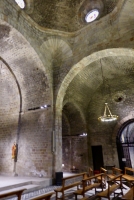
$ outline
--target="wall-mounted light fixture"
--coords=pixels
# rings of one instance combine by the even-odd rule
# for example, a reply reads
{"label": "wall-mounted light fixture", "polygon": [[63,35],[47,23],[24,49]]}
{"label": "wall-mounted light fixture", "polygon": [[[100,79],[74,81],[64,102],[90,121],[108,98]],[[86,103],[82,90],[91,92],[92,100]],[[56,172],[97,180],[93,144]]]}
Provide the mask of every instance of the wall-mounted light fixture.
{"label": "wall-mounted light fixture", "polygon": [[41,109],[45,109],[49,107],[51,107],[51,105],[50,105],[44,104],[46,105],[43,105],[39,107],[29,108],[28,111],[33,110]]}
{"label": "wall-mounted light fixture", "polygon": [[46,108],[51,107],[51,105],[46,105],[46,104],[42,106],[40,106],[41,109],[45,109]]}
{"label": "wall-mounted light fixture", "polygon": [[87,133],[83,133],[78,136],[85,137],[87,136]]}

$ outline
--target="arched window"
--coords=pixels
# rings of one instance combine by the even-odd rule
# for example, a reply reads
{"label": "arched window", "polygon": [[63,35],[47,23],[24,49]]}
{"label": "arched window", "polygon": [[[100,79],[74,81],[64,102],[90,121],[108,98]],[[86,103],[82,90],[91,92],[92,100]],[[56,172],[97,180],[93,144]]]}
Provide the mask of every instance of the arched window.
{"label": "arched window", "polygon": [[18,5],[19,7],[23,9],[25,7],[25,3],[24,0],[15,0],[15,1]]}
{"label": "arched window", "polygon": [[126,167],[130,167],[134,168],[134,158],[133,160],[134,156],[134,119],[132,119],[128,121],[123,124],[118,133],[117,140],[117,144],[118,156],[120,165],[120,169],[121,168],[123,169],[126,165]]}

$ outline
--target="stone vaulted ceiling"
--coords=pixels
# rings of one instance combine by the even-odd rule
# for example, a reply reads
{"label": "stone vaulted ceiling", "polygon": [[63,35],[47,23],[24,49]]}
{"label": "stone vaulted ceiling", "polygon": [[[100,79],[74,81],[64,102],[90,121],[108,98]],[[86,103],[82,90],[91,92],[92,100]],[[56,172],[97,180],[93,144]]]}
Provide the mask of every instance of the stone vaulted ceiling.
{"label": "stone vaulted ceiling", "polygon": [[72,32],[76,31],[82,28],[87,25],[84,18],[85,14],[89,11],[95,8],[98,8],[100,12],[100,17],[98,18],[102,18],[114,10],[113,9],[117,6],[119,0],[72,0],[55,0],[51,1],[47,0],[37,0],[39,1],[34,1],[34,7],[30,14],[29,15],[33,20],[41,26],[47,28],[63,31]]}
{"label": "stone vaulted ceiling", "polygon": [[[37,0],[26,0],[26,7],[23,11],[19,8],[12,9],[12,4],[16,6],[13,0],[7,0],[2,2],[1,12],[4,13],[2,18],[0,27],[1,63],[1,73],[9,75],[9,71],[4,63],[2,63],[2,59],[8,63],[9,69],[11,68],[13,72],[18,79],[20,87],[22,91],[23,101],[23,106],[24,110],[44,103],[44,99],[49,103],[50,94],[48,90],[51,84],[54,84],[54,91],[55,99],[60,88],[63,96],[60,106],[65,106],[65,110],[64,114],[67,116],[73,116],[72,112],[75,113],[75,118],[79,112],[84,123],[87,117],[97,118],[103,111],[105,101],[111,102],[111,107],[116,107],[114,110],[124,117],[132,110],[132,103],[127,110],[122,111],[124,101],[128,104],[133,102],[134,74],[134,61],[133,56],[129,55],[129,49],[133,50],[134,46],[134,4],[133,0],[56,0]],[[128,51],[125,56],[104,54],[100,59],[99,56],[90,63],[82,67],[77,73],[73,71],[73,66],[79,64],[83,58],[89,59],[94,54],[103,50],[114,49],[118,50],[121,47],[120,54],[125,47]],[[89,24],[85,22],[84,17],[88,11],[95,8],[99,9],[100,14],[99,18],[95,21]],[[8,90],[12,91],[13,96],[17,94],[14,102],[18,102],[19,97],[17,88],[15,84],[15,78],[12,84],[15,90],[11,90],[11,82],[13,78],[10,73],[9,82],[1,77],[3,84],[6,82],[6,95],[8,96]],[[65,76],[71,71],[68,83],[64,83]],[[1,106],[5,106],[9,107],[3,99]],[[72,105],[77,106],[72,111]],[[13,103],[8,97],[15,111]],[[1,94],[4,96],[5,94],[2,90]],[[37,98],[41,94],[39,102]],[[19,102],[15,105],[19,108]],[[6,2],[10,5],[5,7]],[[36,92],[36,97],[33,96]],[[26,19],[28,22],[24,23]],[[118,111],[116,110],[118,104]],[[48,77],[50,78],[48,82]],[[70,108],[70,113],[68,112]]]}

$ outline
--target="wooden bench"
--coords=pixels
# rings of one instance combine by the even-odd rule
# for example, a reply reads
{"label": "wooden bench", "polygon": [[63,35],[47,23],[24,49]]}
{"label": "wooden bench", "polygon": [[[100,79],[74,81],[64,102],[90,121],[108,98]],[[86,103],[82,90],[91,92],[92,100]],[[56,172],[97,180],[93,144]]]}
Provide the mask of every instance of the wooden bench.
{"label": "wooden bench", "polygon": [[100,173],[101,173],[105,174],[102,176],[102,180],[101,180],[101,176],[98,176],[97,179],[100,183],[102,181],[102,187],[105,188],[106,188],[106,182],[107,174],[107,170],[101,167],[100,169]]}
{"label": "wooden bench", "polygon": [[111,174],[113,166],[114,167],[116,166],[114,165],[106,165],[104,166],[103,166],[107,171],[108,174]]}
{"label": "wooden bench", "polygon": [[55,192],[49,192],[51,193],[42,194],[44,195],[37,196],[33,198],[30,198],[30,200],[45,200],[43,199],[47,200],[50,200],[51,197],[53,197],[51,196],[55,194]]}
{"label": "wooden bench", "polygon": [[[107,180],[108,186],[109,187],[105,190],[101,192],[97,193],[97,198],[98,196],[100,200],[101,200],[102,196],[104,198],[106,198],[110,200],[110,196],[113,192],[114,194],[114,198],[115,196],[115,192],[118,188],[119,189],[122,191],[120,192],[123,196],[122,183],[122,174],[118,175],[113,178],[111,178],[108,182]],[[118,182],[117,184],[117,180],[119,180]]]}
{"label": "wooden bench", "polygon": [[95,175],[93,173],[93,169],[90,167],[89,166],[88,175],[89,177]]}
{"label": "wooden bench", "polygon": [[[86,176],[87,178],[87,172],[82,172],[84,173],[81,173],[74,175],[66,177],[62,179],[62,185],[61,187],[54,190],[56,193],[56,200],[60,199],[64,200],[65,198],[65,191],[76,186],[77,186],[77,190],[82,183],[82,181]],[[58,196],[61,195],[60,197]]]}
{"label": "wooden bench", "polygon": [[22,193],[27,189],[22,189],[18,190],[14,190],[10,192],[1,192],[0,194],[0,198],[9,197],[14,196],[12,195],[16,195],[18,198],[18,200],[21,200],[21,197]]}
{"label": "wooden bench", "polygon": [[[90,190],[95,189],[95,193],[96,193],[96,189],[98,188],[102,188],[101,189],[103,192],[102,181],[102,177],[104,174],[102,173],[100,174],[99,174],[85,178],[82,180],[82,183],[81,187],[83,187],[79,189],[74,192],[75,198],[75,200],[77,200],[77,196],[80,195],[84,196],[82,197],[85,198],[86,198],[85,195],[86,192]],[[99,177],[101,177],[101,181],[98,182],[97,177],[101,176]]]}
{"label": "wooden bench", "polygon": [[118,175],[122,174],[122,170],[118,168],[114,167],[112,167],[112,174],[107,174],[108,179],[111,179]]}
{"label": "wooden bench", "polygon": [[128,192],[120,198],[123,200],[134,200],[134,186],[133,186],[129,189],[131,190],[128,190]]}
{"label": "wooden bench", "polygon": [[134,182],[134,178],[133,173],[134,173],[134,169],[132,168],[125,167],[124,175],[121,177],[124,179],[128,182],[130,188],[131,187],[132,187]]}

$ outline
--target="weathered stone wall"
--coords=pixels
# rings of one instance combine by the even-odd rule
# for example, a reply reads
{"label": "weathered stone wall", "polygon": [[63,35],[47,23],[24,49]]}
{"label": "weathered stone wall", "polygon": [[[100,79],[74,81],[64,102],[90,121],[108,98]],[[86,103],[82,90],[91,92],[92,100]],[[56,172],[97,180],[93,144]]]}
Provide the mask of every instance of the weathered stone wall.
{"label": "weathered stone wall", "polygon": [[18,124],[18,120],[19,112],[18,112],[20,105],[20,96],[16,81],[13,74],[2,60],[0,60],[0,67],[1,65],[0,72],[0,172],[7,173],[12,173],[13,171],[13,163],[11,158],[12,150],[12,145],[16,140],[16,136]]}
{"label": "weathered stone wall", "polygon": [[64,171],[70,172],[71,170],[69,169],[73,168],[73,166],[78,169],[79,169],[79,172],[87,171],[88,167],[87,149],[87,137],[76,136],[64,137],[63,135],[63,141],[62,139],[63,145],[63,156],[62,161],[64,165],[63,170]]}
{"label": "weathered stone wall", "polygon": [[[89,25],[79,31],[72,33],[67,33],[43,28],[39,26],[22,11],[16,5],[14,1],[8,0],[0,1],[0,13],[1,24],[5,25],[0,27],[2,31],[0,35],[1,48],[0,49],[1,57],[8,62],[9,67],[17,79],[18,83],[18,88],[14,84],[16,80],[15,78],[10,79],[10,74],[6,76],[9,86],[5,87],[6,83],[1,86],[1,97],[2,107],[0,111],[1,118],[1,140],[4,143],[0,144],[2,160],[0,168],[4,173],[12,172],[12,161],[9,154],[12,143],[18,137],[19,146],[18,157],[18,161],[16,164],[16,173],[24,175],[32,175],[39,174],[43,169],[43,175],[48,177],[51,173],[52,167],[51,140],[52,140],[51,133],[55,127],[56,140],[55,169],[60,171],[62,160],[62,113],[63,99],[68,86],[76,74],[86,66],[99,59],[105,57],[121,55],[123,57],[129,55],[133,52],[122,50],[100,52],[92,56],[92,52],[97,52],[104,49],[122,47],[128,48],[133,48],[134,43],[133,32],[133,19],[131,15],[129,23],[127,23],[128,17],[127,6],[122,7],[123,13],[118,14],[121,8],[116,8],[112,14],[107,16],[99,21],[96,21],[93,25]],[[94,103],[90,106],[93,119],[88,118],[87,123],[89,125],[88,138],[88,144],[93,145],[103,144],[104,164],[118,164],[115,139],[112,135],[115,125],[107,126],[100,125],[97,120],[98,116],[93,112],[97,110],[96,106],[94,111]],[[79,156],[85,154],[86,149],[80,154],[81,142],[83,145],[83,141],[75,139],[72,142],[75,148],[72,153],[75,161],[75,165],[82,169],[81,163],[85,160],[85,156]],[[55,109],[56,98],[57,98],[56,111],[52,113],[53,104],[50,110],[52,112],[42,111],[32,112],[27,109],[38,107],[46,102],[51,104],[53,101]],[[81,91],[77,90],[76,96],[79,103],[75,102],[80,109],[80,104],[87,113],[86,108],[87,104],[81,102],[81,98],[85,100],[90,98],[87,91],[83,97],[80,92],[88,87],[82,87]],[[128,115],[133,106],[133,102],[129,108],[130,99],[126,104],[126,110],[119,116],[123,118]],[[89,74],[94,78],[90,90],[93,94],[92,87],[99,86],[95,78],[98,74],[94,76],[90,71]],[[83,81],[87,83],[87,79],[84,75],[77,84],[77,89]],[[21,110],[21,121],[18,133],[18,115]],[[72,88],[72,96],[74,95],[75,87]],[[11,104],[9,109],[7,101]],[[125,5],[132,3],[127,1]],[[79,62],[84,56],[86,58]],[[54,115],[54,122],[51,115]],[[118,16],[123,16],[119,20]],[[79,63],[74,67],[74,63]],[[7,162],[11,160],[11,165]],[[133,13],[133,5],[131,9]],[[10,92],[7,93],[9,87]],[[61,89],[58,94],[59,87]],[[73,133],[73,128],[70,132]],[[74,69],[70,72],[72,67]],[[93,161],[89,159],[90,163]],[[0,81],[1,85],[3,80]],[[65,141],[65,147],[67,146]],[[124,108],[123,106],[120,111]]]}
{"label": "weathered stone wall", "polygon": [[[48,177],[52,177],[52,126],[53,122],[52,113],[52,103],[51,90],[50,86],[48,82],[48,78],[43,65],[36,53],[26,40],[25,40],[21,34],[7,24],[3,22],[1,25],[1,47],[0,51],[1,55],[0,64],[0,98],[0,139],[1,141],[0,146],[1,152],[0,150],[1,158],[0,167],[1,173],[11,174],[16,173],[19,175],[39,176],[41,172],[43,176]],[[17,163],[14,164],[13,160],[11,158],[11,149],[14,142],[18,142],[18,152]],[[41,110],[40,106],[42,106],[45,104],[49,104],[51,107]],[[10,33],[10,39],[8,38]],[[21,117],[19,119],[19,113]],[[37,139],[32,139],[35,137]],[[6,46],[9,45],[9,48]]]}
{"label": "weathered stone wall", "polygon": [[17,168],[16,172],[20,175],[34,176],[38,176],[41,174],[46,177],[51,177],[52,173],[52,159],[53,161],[52,154],[52,125],[51,112],[48,108],[48,110],[32,111],[27,111],[29,112],[23,114],[22,116],[21,127],[18,144],[18,157]]}

